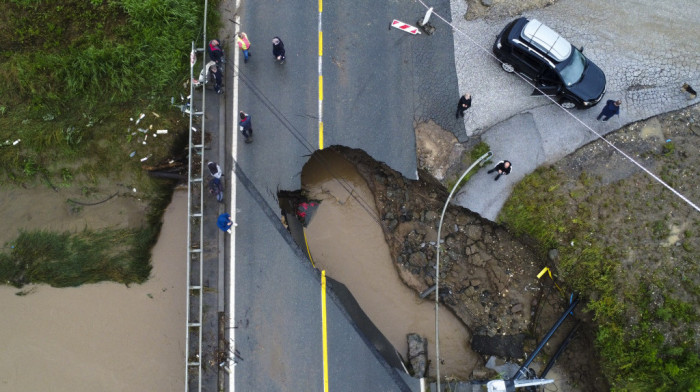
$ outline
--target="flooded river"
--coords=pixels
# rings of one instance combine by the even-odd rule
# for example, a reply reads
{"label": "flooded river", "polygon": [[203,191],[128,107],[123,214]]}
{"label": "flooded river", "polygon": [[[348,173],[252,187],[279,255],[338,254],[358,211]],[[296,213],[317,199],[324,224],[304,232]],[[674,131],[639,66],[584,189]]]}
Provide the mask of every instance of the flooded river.
{"label": "flooded river", "polygon": [[[325,150],[320,160],[312,158],[302,171],[302,185],[312,199],[323,200],[307,228],[309,247],[317,268],[326,270],[328,275],[345,284],[351,291],[367,315],[401,354],[407,359],[407,333],[417,333],[428,338],[428,351],[431,362],[430,373],[435,374],[435,315],[434,300],[422,300],[401,281],[395,268],[381,228],[377,220],[377,213],[373,197],[365,182],[350,163],[333,151]],[[443,360],[441,367],[441,376],[454,376],[461,379],[468,379],[479,358],[468,348],[470,336],[463,324],[449,311],[441,307],[440,318],[440,349]],[[344,179],[342,185],[335,177]],[[354,197],[347,190],[352,188]]]}
{"label": "flooded river", "polygon": [[21,297],[13,294],[20,290],[6,286],[0,286],[0,338],[3,354],[0,358],[0,391],[169,391],[182,390],[184,383],[184,347],[186,315],[185,267],[187,192],[176,192],[164,216],[164,223],[159,240],[153,251],[153,267],[151,278],[145,284],[128,287],[113,283],[88,284],[77,288],[53,288],[42,285],[32,287],[33,293]]}

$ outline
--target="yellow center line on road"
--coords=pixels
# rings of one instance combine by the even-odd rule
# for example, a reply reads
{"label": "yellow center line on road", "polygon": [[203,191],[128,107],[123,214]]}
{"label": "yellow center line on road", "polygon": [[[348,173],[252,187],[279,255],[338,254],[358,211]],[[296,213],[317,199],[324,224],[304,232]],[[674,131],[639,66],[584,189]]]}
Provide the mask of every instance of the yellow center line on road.
{"label": "yellow center line on road", "polygon": [[322,310],[322,329],[323,351],[323,363],[324,385],[324,392],[329,392],[328,379],[328,357],[327,334],[327,325],[326,302],[326,279],[325,270],[322,270],[321,281]]}
{"label": "yellow center line on road", "polygon": [[318,64],[318,72],[319,80],[318,84],[319,102],[318,110],[319,126],[319,149],[322,150],[324,145],[323,126],[323,85],[322,66],[323,44],[322,21],[322,0],[319,0],[319,8],[318,31],[318,51],[319,55]]}

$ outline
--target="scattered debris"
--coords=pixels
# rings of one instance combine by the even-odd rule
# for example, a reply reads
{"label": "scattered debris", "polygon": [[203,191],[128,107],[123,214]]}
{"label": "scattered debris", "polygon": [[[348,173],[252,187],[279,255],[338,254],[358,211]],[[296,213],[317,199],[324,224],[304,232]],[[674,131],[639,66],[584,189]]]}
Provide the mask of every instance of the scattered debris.
{"label": "scattered debris", "polygon": [[144,112],[143,114],[142,112],[139,117],[136,121],[135,123],[138,124],[145,116]]}

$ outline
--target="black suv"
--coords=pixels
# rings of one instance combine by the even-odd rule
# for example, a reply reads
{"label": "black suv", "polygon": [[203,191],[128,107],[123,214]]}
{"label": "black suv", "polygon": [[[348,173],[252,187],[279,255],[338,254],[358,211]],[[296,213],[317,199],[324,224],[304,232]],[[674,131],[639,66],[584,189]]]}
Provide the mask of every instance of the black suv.
{"label": "black suv", "polygon": [[535,86],[547,95],[559,96],[561,105],[566,108],[590,108],[599,102],[605,93],[606,79],[602,70],[582,54],[582,50],[576,48],[558,34],[537,20],[521,17],[508,24],[497,37],[493,47],[493,52],[502,62],[502,68],[507,72],[516,71],[532,81]]}

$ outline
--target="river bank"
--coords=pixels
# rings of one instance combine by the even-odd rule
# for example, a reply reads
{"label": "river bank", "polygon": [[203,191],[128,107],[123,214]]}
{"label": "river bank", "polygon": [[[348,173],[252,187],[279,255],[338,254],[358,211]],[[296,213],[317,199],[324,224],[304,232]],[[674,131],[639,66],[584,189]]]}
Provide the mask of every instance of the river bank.
{"label": "river bank", "polygon": [[166,210],[159,239],[152,252],[153,267],[150,279],[144,284],[127,287],[116,283],[91,284],[76,288],[54,288],[44,285],[25,286],[23,290],[28,295],[16,296],[17,288],[0,286],[0,301],[5,317],[0,318],[0,338],[4,343],[4,354],[0,360],[0,391],[65,391],[88,390],[111,391],[139,390],[148,391],[172,391],[182,388],[184,377],[185,280],[186,212],[187,195],[183,192],[175,192],[171,203]]}

